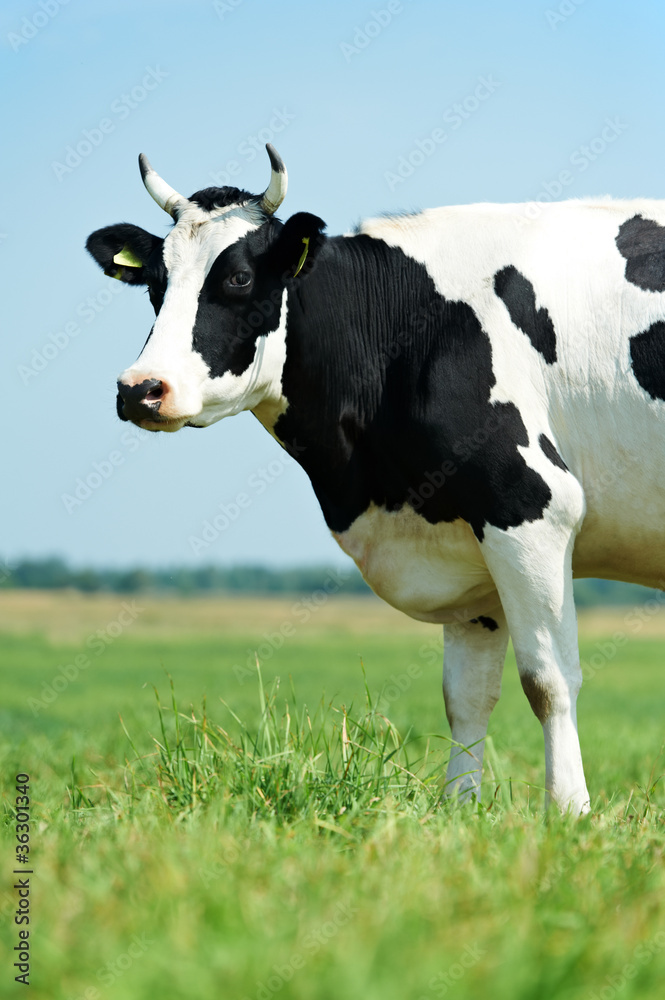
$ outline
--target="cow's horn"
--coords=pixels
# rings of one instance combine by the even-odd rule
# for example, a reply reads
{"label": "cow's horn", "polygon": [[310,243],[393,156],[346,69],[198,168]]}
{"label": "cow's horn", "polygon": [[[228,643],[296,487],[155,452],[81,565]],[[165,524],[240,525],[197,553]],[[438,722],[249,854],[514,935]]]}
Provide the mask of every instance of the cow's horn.
{"label": "cow's horn", "polygon": [[283,161],[272,145],[268,143],[266,147],[271,163],[271,177],[269,185],[261,197],[260,206],[268,215],[273,215],[285,198],[287,190],[287,172]]}
{"label": "cow's horn", "polygon": [[187,202],[186,198],[181,195],[158,175],[144,154],[139,154],[139,164],[144,185],[151,196],[159,206],[175,219],[177,218],[176,211],[178,206]]}

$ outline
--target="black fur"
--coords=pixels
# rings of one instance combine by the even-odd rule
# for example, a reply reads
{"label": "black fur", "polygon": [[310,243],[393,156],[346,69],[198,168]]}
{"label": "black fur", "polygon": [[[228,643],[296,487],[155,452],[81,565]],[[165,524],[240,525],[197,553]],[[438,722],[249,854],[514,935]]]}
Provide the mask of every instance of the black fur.
{"label": "black fur", "polygon": [[546,308],[536,308],[536,299],[534,285],[511,264],[495,274],[494,281],[494,290],[506,306],[513,323],[528,336],[534,348],[539,351],[548,364],[553,364],[557,359],[556,336],[553,324]]}
{"label": "black fur", "polygon": [[189,201],[194,203],[205,211],[209,212],[216,208],[234,205],[242,205],[252,201],[259,201],[260,197],[238,188],[230,187],[210,187],[199,191],[190,196]]}
{"label": "black fur", "polygon": [[485,628],[491,632],[496,631],[499,627],[497,622],[493,618],[485,616],[479,616],[478,618],[470,619],[471,623],[477,624],[481,624]]}
{"label": "black fur", "polygon": [[659,292],[665,291],[665,228],[654,221],[645,219],[639,214],[621,224],[616,240],[616,245],[622,256],[626,259],[625,272],[626,280],[645,290]]}
{"label": "black fur", "polygon": [[544,434],[540,434],[539,439],[539,444],[543,452],[550,461],[556,466],[565,471],[569,471],[567,466],[559,454],[556,448],[549,438]]}
{"label": "black fur", "polygon": [[630,349],[632,366],[636,379],[645,391],[654,399],[665,400],[665,321],[656,321],[645,331],[631,338],[630,343]]}
{"label": "black fur", "polygon": [[363,236],[329,239],[321,249],[315,270],[288,296],[287,357],[282,384],[290,406],[274,428],[280,440],[299,442],[298,460],[308,473],[330,529],[343,532],[372,502],[394,512],[407,502],[431,523],[465,518],[480,540],[486,523],[505,528],[541,518],[552,494],[544,480],[528,467],[517,446],[528,446],[528,436],[517,407],[510,403],[489,403],[494,380],[490,342],[471,306],[463,302],[448,302],[438,293],[425,267],[383,241]]}

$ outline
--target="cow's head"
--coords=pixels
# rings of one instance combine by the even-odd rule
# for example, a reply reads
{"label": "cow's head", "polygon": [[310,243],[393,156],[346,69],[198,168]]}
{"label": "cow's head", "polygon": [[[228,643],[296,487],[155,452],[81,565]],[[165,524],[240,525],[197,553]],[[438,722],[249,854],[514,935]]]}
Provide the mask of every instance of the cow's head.
{"label": "cow's head", "polygon": [[175,431],[184,426],[202,427],[242,410],[252,409],[270,426],[287,404],[281,394],[281,379],[286,350],[286,290],[305,277],[323,240],[323,221],[312,215],[299,212],[282,225],[273,215],[286,195],[287,177],[284,163],[270,144],[271,180],[264,194],[256,196],[234,188],[207,188],[186,199],[168,185],[141,154],[139,161],[144,184],[153,199],[174,218],[174,226],[164,240],[128,223],[116,224],[92,233],[85,246],[107,275],[130,284],[146,286],[157,317],[139,358],[118,379],[118,415],[146,429]]}

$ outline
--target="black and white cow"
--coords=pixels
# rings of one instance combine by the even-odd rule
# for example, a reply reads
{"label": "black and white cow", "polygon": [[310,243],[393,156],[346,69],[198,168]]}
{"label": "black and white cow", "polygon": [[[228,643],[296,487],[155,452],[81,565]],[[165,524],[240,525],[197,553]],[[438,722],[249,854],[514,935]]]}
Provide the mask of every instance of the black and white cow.
{"label": "black and white cow", "polygon": [[541,205],[536,214],[519,205],[489,204],[448,207],[366,221],[353,234],[327,238],[321,218],[300,212],[281,224],[273,215],[286,194],[286,169],[270,145],[271,184],[260,197],[234,188],[207,188],[185,199],[140,158],[144,186],[175,222],[165,240],[127,223],[93,232],[86,247],[108,276],[147,287],[157,316],[144,350],[119,379],[118,414],[151,431],[201,427],[249,409],[307,472],[329,528],[379,596],[415,619],[443,624],[445,637],[443,690],[454,741],[469,750],[452,756],[447,778],[463,797],[479,793],[484,739],[490,713],[500,694],[502,668],[510,633],[524,691],[544,730],[547,795],[562,808],[584,813],[590,806],[577,734],[576,701],[581,682],[572,576],[612,578],[665,588],[665,202],[590,200]]}

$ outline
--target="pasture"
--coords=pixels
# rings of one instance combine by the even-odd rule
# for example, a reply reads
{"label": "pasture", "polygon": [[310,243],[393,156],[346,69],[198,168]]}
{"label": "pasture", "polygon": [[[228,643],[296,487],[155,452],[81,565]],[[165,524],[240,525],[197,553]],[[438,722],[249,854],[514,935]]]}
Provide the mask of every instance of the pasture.
{"label": "pasture", "polygon": [[161,599],[5,590],[0,597],[3,824],[2,996],[22,995],[11,968],[14,939],[14,775],[31,775],[31,996],[53,1000],[135,1000],[221,997],[225,1000],[431,1000],[453,998],[602,1000],[661,997],[665,978],[664,646],[665,615],[659,607],[590,612],[580,617],[581,651],[587,677],[579,702],[580,732],[593,813],[579,821],[542,812],[544,768],[541,728],[529,709],[509,653],[502,698],[490,722],[482,807],[440,804],[444,767],[450,748],[440,689],[441,630],[413,622],[372,598],[281,599]]}

